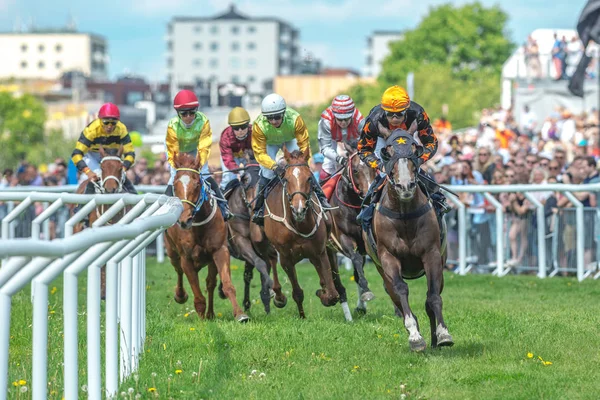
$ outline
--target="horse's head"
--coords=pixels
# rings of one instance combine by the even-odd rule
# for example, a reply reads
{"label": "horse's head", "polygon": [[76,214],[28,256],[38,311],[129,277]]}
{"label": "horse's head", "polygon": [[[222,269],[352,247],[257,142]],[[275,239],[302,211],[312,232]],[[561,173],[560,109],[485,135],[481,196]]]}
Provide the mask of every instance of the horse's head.
{"label": "horse's head", "polygon": [[118,149],[104,149],[101,145],[99,148],[99,153],[102,157],[100,163],[102,178],[100,182],[100,185],[102,192],[111,194],[114,193],[119,193],[123,191],[123,186],[126,176],[123,166],[123,162],[121,158],[123,150],[123,145]]}
{"label": "horse's head", "polygon": [[366,194],[371,184],[375,179],[377,171],[362,161],[358,155],[356,148],[349,144],[345,144],[345,148],[349,156],[348,163],[343,175],[351,185],[355,193],[362,199]]}
{"label": "horse's head", "polygon": [[310,157],[310,151],[308,148],[303,152],[296,150],[290,153],[284,145],[283,150],[286,163],[287,163],[283,180],[283,184],[294,219],[298,222],[302,222],[305,218],[308,210],[311,204],[312,190],[312,183],[311,185],[312,173],[307,162]]}
{"label": "horse's head", "polygon": [[194,216],[201,206],[204,200],[202,188],[202,179],[200,173],[200,162],[199,157],[195,157],[185,153],[175,153],[173,158],[176,171],[173,185],[174,195],[182,201],[183,205],[183,211],[180,216],[178,222],[183,229],[187,229],[191,228]]}
{"label": "horse's head", "polygon": [[420,163],[419,158],[423,153],[424,150],[418,139],[413,136],[417,129],[417,125],[415,121],[408,130],[396,129],[386,138],[386,150],[390,158],[385,164],[385,170],[388,176],[390,182],[401,200],[408,201],[414,197],[417,185],[417,176]]}

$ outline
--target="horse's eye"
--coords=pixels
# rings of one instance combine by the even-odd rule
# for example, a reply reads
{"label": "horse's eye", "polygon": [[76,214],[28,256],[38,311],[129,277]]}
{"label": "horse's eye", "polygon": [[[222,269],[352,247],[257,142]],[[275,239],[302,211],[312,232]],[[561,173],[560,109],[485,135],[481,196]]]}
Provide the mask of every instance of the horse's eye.
{"label": "horse's eye", "polygon": [[352,172],[354,174],[358,174],[358,170],[357,169],[353,169]]}

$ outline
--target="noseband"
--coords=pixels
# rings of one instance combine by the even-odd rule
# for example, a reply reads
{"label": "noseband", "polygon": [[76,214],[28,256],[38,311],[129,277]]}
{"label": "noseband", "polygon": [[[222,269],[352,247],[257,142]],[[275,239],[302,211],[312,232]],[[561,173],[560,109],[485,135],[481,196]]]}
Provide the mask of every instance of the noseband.
{"label": "noseband", "polygon": [[[385,162],[385,170],[391,184],[396,187],[401,186],[394,180],[393,169],[396,163],[401,159],[407,159],[412,162],[416,169],[415,177],[411,180],[410,184],[416,184],[418,177],[418,170],[420,166],[420,159],[419,159],[423,152],[423,147],[414,139],[412,135],[405,131],[401,130],[395,130],[386,140],[386,147],[391,146],[394,150],[394,154],[390,159]],[[416,151],[413,153],[412,146],[416,146]]]}
{"label": "noseband", "polygon": [[190,168],[176,168],[176,173],[182,171],[192,172],[198,175],[200,180],[201,189],[196,202],[195,203],[186,199],[179,199],[183,203],[187,203],[193,207],[192,218],[198,212],[207,198],[207,194],[202,180],[201,178],[201,174],[198,170]]}
{"label": "noseband", "polygon": [[359,154],[356,152],[349,157],[347,164],[346,171],[347,172],[344,176],[344,178],[351,186],[356,195],[358,196],[361,201],[365,199],[355,182],[353,170],[352,165],[353,158],[357,156]]}
{"label": "noseband", "polygon": [[[295,195],[300,195],[305,198],[307,204],[306,211],[308,208],[312,208],[311,199],[313,192],[313,186],[309,181],[309,191],[308,193],[300,191],[296,191],[291,193],[288,192],[287,187],[288,181],[285,177],[280,179],[282,183],[284,192],[285,192],[289,203],[291,204],[292,200]],[[299,163],[295,164],[287,164],[285,168],[286,172],[290,167],[308,167],[308,163]],[[309,179],[310,181],[310,176]]]}
{"label": "noseband", "polygon": [[[105,183],[110,180],[115,180],[118,185],[117,193],[121,193],[123,191],[123,187],[126,177],[126,176],[122,168],[121,169],[122,173],[120,178],[114,175],[103,176],[105,175],[103,173],[99,182],[94,182],[95,188],[97,193],[105,194]],[[116,156],[106,156],[101,159],[100,165],[106,161],[119,161],[123,166],[123,162],[121,158]]]}

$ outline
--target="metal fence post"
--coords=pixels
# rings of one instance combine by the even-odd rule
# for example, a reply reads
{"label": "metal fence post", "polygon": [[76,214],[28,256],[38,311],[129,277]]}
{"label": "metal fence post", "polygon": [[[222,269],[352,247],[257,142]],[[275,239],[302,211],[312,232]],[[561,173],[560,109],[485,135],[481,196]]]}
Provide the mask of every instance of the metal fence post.
{"label": "metal fence post", "polygon": [[505,275],[504,268],[504,213],[502,204],[491,194],[486,192],[484,195],[487,200],[495,207],[496,229],[496,253],[497,263],[496,274],[500,277]]}
{"label": "metal fence post", "polygon": [[525,192],[524,195],[536,208],[537,227],[538,255],[538,278],[545,278],[547,274],[546,255],[546,232],[545,209],[543,204],[529,192]]}
{"label": "metal fence post", "polygon": [[584,255],[585,253],[585,244],[584,215],[583,205],[573,194],[569,192],[565,192],[565,195],[569,200],[576,208],[576,232],[577,244],[576,248],[577,258],[577,276],[579,282],[586,278],[584,269],[585,267]]}

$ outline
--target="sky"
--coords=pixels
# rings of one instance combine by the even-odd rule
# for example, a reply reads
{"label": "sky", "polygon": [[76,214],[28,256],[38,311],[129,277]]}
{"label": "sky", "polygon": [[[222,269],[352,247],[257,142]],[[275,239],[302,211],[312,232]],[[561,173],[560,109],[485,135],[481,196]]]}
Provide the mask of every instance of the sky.
{"label": "sky", "polygon": [[[300,31],[300,55],[305,56],[310,53],[322,60],[324,65],[330,67],[346,67],[361,71],[364,64],[367,37],[373,30],[404,30],[414,28],[432,6],[450,2],[456,5],[465,4],[469,1],[429,0],[201,0],[51,0],[0,0],[0,31],[13,31],[16,26],[26,27],[32,22],[39,28],[54,28],[65,26],[69,18],[74,18],[79,31],[99,34],[107,38],[110,61],[109,73],[112,78],[127,71],[145,76],[153,81],[162,80],[166,77],[166,44],[165,40],[167,23],[175,16],[198,17],[209,17],[226,11],[230,3],[234,3],[240,12],[252,17],[276,17],[289,22]],[[538,28],[559,29],[573,29],[587,0],[556,1],[551,4],[546,0],[506,0],[502,1],[480,0],[486,6],[498,4],[509,16],[508,30],[514,43],[522,44],[530,32]]]}

